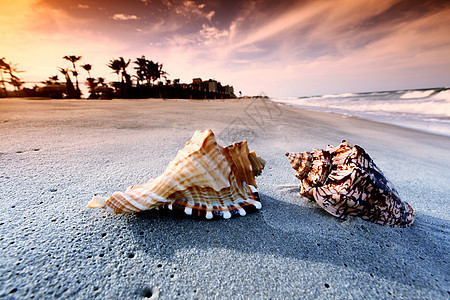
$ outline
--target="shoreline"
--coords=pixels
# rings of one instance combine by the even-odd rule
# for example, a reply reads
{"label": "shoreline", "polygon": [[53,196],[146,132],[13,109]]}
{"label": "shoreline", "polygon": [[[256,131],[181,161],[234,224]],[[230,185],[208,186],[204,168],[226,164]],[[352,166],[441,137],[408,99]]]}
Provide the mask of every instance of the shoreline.
{"label": "shoreline", "polygon": [[[20,98],[11,97],[7,98],[0,98],[0,102],[3,99],[19,99],[33,101],[81,101],[92,102],[99,101],[97,102],[112,101],[159,101],[157,100],[166,101],[182,101],[205,102],[209,102],[213,101],[217,102],[242,101],[250,101],[261,100],[262,98],[243,97],[239,98],[221,99],[185,99],[163,98],[132,99],[112,98],[114,99],[90,99],[86,98],[78,99],[56,99],[37,97],[22,97]],[[373,120],[369,118],[364,118],[359,116],[353,115],[349,115],[337,112],[330,112],[311,109],[304,107],[297,106],[293,104],[278,102],[269,97],[267,100],[279,105],[295,108],[299,110],[302,110],[315,113],[322,113],[335,115],[340,116],[346,118],[354,118],[359,120],[372,122],[374,123],[394,126],[400,128],[406,129],[428,134],[450,138],[450,134],[441,133],[431,130],[421,129],[417,127],[402,125],[395,123],[385,122]]]}
{"label": "shoreline", "polygon": [[[0,100],[0,236],[4,256],[0,262],[0,297],[34,298],[142,298],[149,293],[164,298],[350,298],[423,298],[444,299],[449,295],[447,290],[450,219],[448,212],[450,165],[448,158],[449,138],[380,123],[328,113],[309,111],[261,99],[199,101],[150,99],[120,100]],[[211,221],[172,216],[153,211],[129,215],[116,215],[84,208],[93,195],[106,196],[159,175],[197,129],[202,130],[212,128],[220,145],[247,140],[249,148],[266,160],[266,167],[256,179],[263,209],[244,217]],[[342,139],[363,147],[399,192],[401,198],[413,207],[417,217],[412,227],[403,229],[380,226],[357,218],[337,219],[312,202],[299,195],[298,181],[284,153],[305,151],[339,144]]]}
{"label": "shoreline", "polygon": [[[297,108],[298,109],[314,112],[321,112],[325,113],[334,114],[350,118],[357,118],[357,119],[370,121],[375,123],[392,125],[398,127],[412,130],[416,131],[435,135],[439,136],[450,137],[450,133],[444,133],[435,129],[425,129],[418,127],[418,123],[411,125],[406,125],[404,121],[400,122],[393,123],[392,121],[377,121],[370,118],[366,118],[354,115],[349,115],[344,113],[334,112],[323,111],[311,109],[304,107],[297,106],[296,104],[292,104],[274,101],[275,100],[271,100],[272,101],[284,105]],[[438,124],[433,124],[436,125]]]}

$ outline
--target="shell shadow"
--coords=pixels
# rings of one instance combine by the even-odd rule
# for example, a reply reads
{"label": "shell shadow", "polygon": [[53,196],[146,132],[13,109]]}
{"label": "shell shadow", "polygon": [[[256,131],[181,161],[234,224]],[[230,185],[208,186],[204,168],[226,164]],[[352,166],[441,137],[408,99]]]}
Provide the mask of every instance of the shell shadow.
{"label": "shell shadow", "polygon": [[260,194],[263,207],[261,211],[242,217],[233,218],[228,220],[215,220],[211,221],[167,214],[156,211],[150,211],[139,213],[128,219],[130,229],[139,245],[146,254],[169,260],[177,249],[186,248],[204,249],[223,248],[245,253],[257,253],[289,259],[307,260],[313,262],[328,263],[366,273],[370,276],[379,276],[401,283],[429,288],[436,285],[432,272],[446,274],[446,265],[448,260],[449,246],[446,237],[450,231],[450,227],[447,221],[419,214],[414,225],[404,229],[386,227],[364,221],[358,218],[342,220],[333,217],[318,207],[306,207],[278,200],[264,194]]}

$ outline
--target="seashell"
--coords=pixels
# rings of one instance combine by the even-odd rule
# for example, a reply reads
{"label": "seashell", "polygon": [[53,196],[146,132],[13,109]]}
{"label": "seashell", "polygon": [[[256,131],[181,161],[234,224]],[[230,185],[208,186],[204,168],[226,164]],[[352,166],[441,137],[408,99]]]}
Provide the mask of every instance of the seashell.
{"label": "seashell", "polygon": [[250,212],[261,208],[255,177],[261,173],[265,164],[264,160],[256,156],[255,151],[249,152],[246,140],[226,147],[222,147],[218,145],[211,130],[197,131],[183,149],[179,150],[173,161],[169,163],[164,173],[158,177],[150,180],[146,184],[130,186],[125,192],[115,192],[110,198],[94,197],[87,206],[91,208],[102,207],[114,213],[131,213],[154,209],[166,209],[176,211],[181,211],[188,215],[203,217],[210,219],[217,217],[227,219],[235,215],[243,216]]}
{"label": "seashell", "polygon": [[401,201],[396,190],[383,174],[363,148],[356,145],[353,147],[344,140],[338,147],[328,146],[327,150],[315,149],[311,152],[291,153],[286,154],[300,182],[299,186],[301,195],[314,200],[323,208],[335,217],[358,216],[365,220],[379,224],[394,227],[406,227],[411,226],[414,220],[414,212],[411,206],[406,202]]}

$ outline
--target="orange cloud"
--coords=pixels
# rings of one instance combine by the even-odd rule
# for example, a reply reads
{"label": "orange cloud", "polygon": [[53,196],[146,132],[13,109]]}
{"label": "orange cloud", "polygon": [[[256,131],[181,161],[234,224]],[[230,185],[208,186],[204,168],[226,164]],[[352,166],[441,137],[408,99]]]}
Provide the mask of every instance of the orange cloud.
{"label": "orange cloud", "polygon": [[110,73],[105,65],[111,57],[119,56],[127,46],[120,42],[115,41],[103,35],[93,32],[81,31],[73,24],[78,24],[83,21],[74,18],[60,10],[37,6],[37,2],[33,0],[17,0],[7,2],[0,12],[0,56],[14,63],[19,63],[18,68],[27,72],[19,74],[25,81],[34,83],[42,81],[49,77],[58,73],[58,67],[66,67],[67,63],[61,58],[65,55],[75,54],[83,56],[82,63],[89,63],[94,64],[93,72],[96,76],[109,77]]}
{"label": "orange cloud", "polygon": [[114,20],[123,21],[134,20],[138,20],[139,18],[135,15],[121,14],[122,13],[118,14],[114,14],[111,18]]}

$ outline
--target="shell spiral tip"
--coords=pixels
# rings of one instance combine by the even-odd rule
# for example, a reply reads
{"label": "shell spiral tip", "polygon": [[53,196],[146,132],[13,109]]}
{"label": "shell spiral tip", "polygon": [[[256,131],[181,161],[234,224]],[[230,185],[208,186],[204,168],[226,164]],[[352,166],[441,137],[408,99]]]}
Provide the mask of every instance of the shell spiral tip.
{"label": "shell spiral tip", "polygon": [[87,204],[87,208],[101,208],[105,207],[106,203],[106,200],[109,198],[98,196],[94,196],[91,201]]}

